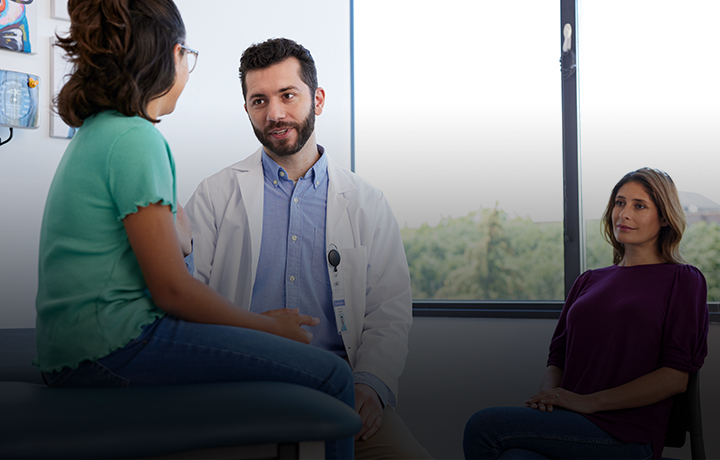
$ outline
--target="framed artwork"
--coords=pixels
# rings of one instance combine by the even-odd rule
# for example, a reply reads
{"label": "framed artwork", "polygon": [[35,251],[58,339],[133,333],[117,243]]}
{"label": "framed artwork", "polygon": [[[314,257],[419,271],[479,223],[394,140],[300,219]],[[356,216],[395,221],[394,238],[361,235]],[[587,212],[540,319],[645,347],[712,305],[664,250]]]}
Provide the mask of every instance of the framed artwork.
{"label": "framed artwork", "polygon": [[[50,75],[53,100],[68,79],[72,69],[72,65],[66,58],[66,54],[64,50],[56,45],[56,41],[54,37],[50,37],[51,50]],[[67,125],[55,111],[51,111],[50,128],[50,137],[67,139],[72,138],[77,129]]]}
{"label": "framed artwork", "polygon": [[36,44],[36,25],[37,5],[38,1],[32,0],[0,0],[0,49],[29,54],[36,54],[33,50]]}
{"label": "framed artwork", "polygon": [[70,21],[70,17],[68,11],[68,0],[52,0],[52,4],[51,17],[54,19],[58,19],[63,20]]}
{"label": "framed artwork", "polygon": [[39,89],[40,79],[38,76],[14,71],[0,70],[0,126],[36,129],[39,125]]}

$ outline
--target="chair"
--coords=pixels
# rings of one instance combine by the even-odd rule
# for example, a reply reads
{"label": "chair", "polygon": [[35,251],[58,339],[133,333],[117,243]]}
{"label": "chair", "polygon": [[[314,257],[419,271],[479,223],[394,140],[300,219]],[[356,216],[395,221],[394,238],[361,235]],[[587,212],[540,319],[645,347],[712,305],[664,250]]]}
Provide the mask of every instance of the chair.
{"label": "chair", "polygon": [[324,458],[324,442],[351,436],[361,429],[360,417],[352,408],[325,393],[303,386],[279,382],[243,382],[127,388],[56,389],[43,386],[39,372],[29,363],[35,356],[35,329],[0,329],[0,454],[0,458],[109,458],[178,459],[183,458],[242,459],[283,459]]}
{"label": "chair", "polygon": [[706,460],[702,428],[701,403],[700,399],[699,376],[699,371],[690,375],[686,392],[675,395],[665,440],[665,446],[670,447],[679,448],[684,446],[686,438],[686,432],[690,432],[691,455],[694,460]]}

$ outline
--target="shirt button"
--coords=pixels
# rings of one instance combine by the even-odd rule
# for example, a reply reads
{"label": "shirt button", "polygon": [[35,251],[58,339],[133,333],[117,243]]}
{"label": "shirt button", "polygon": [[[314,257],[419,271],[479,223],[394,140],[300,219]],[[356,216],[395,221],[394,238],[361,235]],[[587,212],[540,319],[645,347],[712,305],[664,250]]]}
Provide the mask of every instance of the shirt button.
{"label": "shirt button", "polygon": [[295,281],[295,277],[291,275],[289,278],[290,283],[291,282],[294,282]]}
{"label": "shirt button", "polygon": [[282,178],[283,177],[285,176],[285,173],[282,171],[280,171],[279,174]]}
{"label": "shirt button", "polygon": [[295,235],[294,235],[291,237],[292,241],[297,241],[298,237]]}
{"label": "shirt button", "polygon": [[276,185],[278,184],[278,181],[277,180],[273,180],[273,184]]}
{"label": "shirt button", "polygon": [[320,182],[318,181],[316,181],[315,185],[318,186],[320,185]]}
{"label": "shirt button", "polygon": [[298,198],[294,198],[294,203],[298,203],[299,201],[299,199]]}

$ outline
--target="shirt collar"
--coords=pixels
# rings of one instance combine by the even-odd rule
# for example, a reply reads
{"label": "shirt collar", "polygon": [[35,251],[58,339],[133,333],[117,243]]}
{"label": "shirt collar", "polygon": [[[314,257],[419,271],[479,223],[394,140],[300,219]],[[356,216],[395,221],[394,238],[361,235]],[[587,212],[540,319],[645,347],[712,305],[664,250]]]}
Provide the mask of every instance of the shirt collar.
{"label": "shirt collar", "polygon": [[[317,145],[318,151],[320,157],[303,177],[312,181],[313,186],[316,190],[326,178],[328,162],[326,155],[324,154],[325,150],[321,145]],[[285,170],[281,167],[268,155],[263,146],[262,151],[262,164],[265,177],[272,181],[290,180]]]}

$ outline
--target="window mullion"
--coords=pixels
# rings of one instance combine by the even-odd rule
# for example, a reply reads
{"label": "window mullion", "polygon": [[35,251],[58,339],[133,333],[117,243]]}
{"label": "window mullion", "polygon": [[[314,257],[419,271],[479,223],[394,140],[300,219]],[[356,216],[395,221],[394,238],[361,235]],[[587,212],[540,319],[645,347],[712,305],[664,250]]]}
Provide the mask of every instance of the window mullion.
{"label": "window mullion", "polygon": [[577,0],[561,0],[561,22],[560,26],[562,97],[563,166],[564,190],[564,265],[565,295],[567,296],[575,280],[586,268],[584,220],[582,214],[581,183],[581,171],[579,145],[578,70],[578,55]]}

